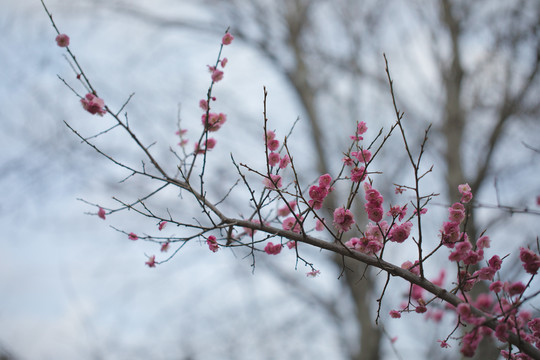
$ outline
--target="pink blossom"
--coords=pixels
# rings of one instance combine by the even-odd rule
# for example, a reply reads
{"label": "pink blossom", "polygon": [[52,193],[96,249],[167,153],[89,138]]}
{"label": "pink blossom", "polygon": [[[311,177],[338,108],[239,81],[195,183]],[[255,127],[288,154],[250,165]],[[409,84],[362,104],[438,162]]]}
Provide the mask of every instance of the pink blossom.
{"label": "pink blossom", "polygon": [[161,221],[158,225],[158,230],[160,231],[164,229],[167,224],[167,222],[165,221]]}
{"label": "pink blossom", "polygon": [[485,280],[492,281],[497,271],[494,268],[490,267],[484,267],[474,272],[473,276],[477,276],[480,280]]}
{"label": "pink blossom", "polygon": [[[426,208],[421,208],[420,213],[422,215],[427,213],[428,209]],[[413,213],[413,215],[417,215],[418,213],[417,209],[415,209]]]}
{"label": "pink blossom", "polygon": [[202,98],[199,102],[199,106],[202,110],[207,111],[208,109],[208,104],[207,100],[203,99]]}
{"label": "pink blossom", "polygon": [[490,267],[496,270],[500,270],[500,269],[502,265],[502,261],[498,255],[493,255],[488,262],[489,267]]}
{"label": "pink blossom", "polygon": [[432,280],[432,283],[437,286],[442,287],[446,274],[446,273],[445,269],[441,269],[438,278]]}
{"label": "pink blossom", "polygon": [[354,237],[345,243],[346,246],[355,250],[363,253],[369,255],[376,254],[382,249],[383,245],[382,241],[377,238],[365,236],[366,237],[358,238]]}
{"label": "pink blossom", "polygon": [[320,270],[313,270],[307,273],[306,274],[307,277],[315,277],[319,275],[320,274]]}
{"label": "pink blossom", "polygon": [[317,231],[323,231],[325,227],[324,222],[324,218],[323,220],[323,221],[322,221],[318,219],[317,219],[315,227],[316,232]]}
{"label": "pink blossom", "polygon": [[406,192],[406,189],[400,186],[396,186],[395,190],[395,194],[402,194],[405,190]]}
{"label": "pink blossom", "polygon": [[510,284],[507,285],[509,286],[505,286],[506,290],[509,294],[510,296],[519,295],[523,293],[525,291],[526,287],[523,283],[518,281]]}
{"label": "pink blossom", "polygon": [[399,221],[400,221],[406,216],[407,208],[407,204],[402,207],[398,206],[400,205],[392,206],[390,209],[387,214],[387,216],[390,216],[396,218],[397,216],[398,220]]}
{"label": "pink blossom", "polygon": [[355,222],[354,219],[353,215],[349,209],[346,209],[342,207],[341,208],[337,208],[334,212],[334,221],[333,223],[336,228],[340,231],[347,232],[345,231],[351,230],[350,229]]}
{"label": "pink blossom", "polygon": [[402,243],[409,237],[411,229],[413,225],[410,221],[404,223],[399,225],[395,225],[390,231],[389,236],[389,240],[394,242],[401,243]]}
{"label": "pink blossom", "polygon": [[466,265],[474,265],[478,264],[482,259],[483,261],[483,250],[480,250],[476,251],[469,251],[463,259],[463,263]]}
{"label": "pink blossom", "polygon": [[376,223],[381,221],[384,214],[384,212],[382,206],[376,203],[371,202],[367,202],[364,206],[370,220],[376,222]]}
{"label": "pink blossom", "polygon": [[523,266],[527,273],[534,275],[537,274],[538,270],[540,267],[540,256],[531,250],[526,248],[521,247],[519,256]]}
{"label": "pink blossom", "polygon": [[481,293],[483,294],[479,294],[474,303],[474,306],[484,311],[489,311],[491,308],[493,304],[493,299],[491,294],[487,293]]}
{"label": "pink blossom", "polygon": [[360,134],[364,134],[367,130],[368,129],[366,123],[362,121],[358,124],[357,129],[357,133]]}
{"label": "pink blossom", "polygon": [[353,160],[349,157],[344,157],[342,160],[345,166],[353,166],[354,164]]}
{"label": "pink blossom", "polygon": [[202,122],[202,123],[208,131],[213,132],[219,130],[221,126],[225,123],[227,119],[225,114],[221,113],[217,114],[218,113],[208,113],[208,119],[206,114],[203,114],[201,118]]}
{"label": "pink blossom", "polygon": [[103,100],[100,98],[91,93],[85,94],[85,98],[81,99],[81,103],[84,109],[90,113],[94,115],[96,114],[100,116],[103,116],[107,112],[104,108],[105,105]]}
{"label": "pink blossom", "polygon": [[317,210],[321,208],[322,207],[322,203],[327,195],[328,195],[329,190],[325,187],[314,185],[310,187],[309,192],[309,196],[310,196],[312,200],[308,201],[308,204]]}
{"label": "pink blossom", "polygon": [[443,228],[441,232],[441,236],[443,244],[447,245],[449,247],[453,247],[455,242],[459,241],[460,237],[459,224],[454,222],[444,222],[443,224]]}
{"label": "pink blossom", "polygon": [[473,198],[470,186],[467,184],[462,184],[458,186],[458,190],[462,195],[461,202],[463,203],[467,203]]}
{"label": "pink blossom", "polygon": [[68,35],[64,34],[59,34],[56,38],[57,45],[60,47],[65,47],[69,46],[70,42],[70,39]]}
{"label": "pink blossom", "polygon": [[276,136],[274,131],[268,130],[266,133],[266,137],[265,135],[266,140],[265,141],[267,142],[273,140],[275,137]]}
{"label": "pink blossom", "polygon": [[222,39],[222,43],[223,45],[227,45],[231,44],[234,39],[234,36],[231,34],[227,32],[223,37]]}
{"label": "pink blossom", "polygon": [[294,211],[297,203],[293,200],[288,203],[288,205],[284,205],[284,206],[278,209],[278,216],[282,216],[280,217],[287,216],[289,213],[290,215],[291,210]]}
{"label": "pink blossom", "polygon": [[464,184],[458,185],[458,191],[462,194],[466,192],[471,192],[471,187],[466,183]]}
{"label": "pink blossom", "polygon": [[490,248],[490,240],[488,236],[484,235],[485,236],[482,236],[478,239],[476,244],[478,249]]}
{"label": "pink blossom", "polygon": [[493,292],[498,293],[501,291],[502,291],[503,285],[504,284],[500,281],[494,281],[496,282],[492,282],[489,287],[489,290]]}
{"label": "pink blossom", "polygon": [[531,320],[527,324],[530,330],[536,333],[540,333],[540,318],[535,318]]}
{"label": "pink blossom", "polygon": [[282,185],[282,178],[280,175],[270,174],[270,178],[265,178],[264,177],[263,182],[266,188],[273,190],[279,189]]}
{"label": "pink blossom", "polygon": [[281,158],[279,166],[280,169],[284,169],[290,164],[291,160],[289,156],[290,155],[285,155]]}
{"label": "pink blossom", "polygon": [[210,150],[214,148],[217,142],[214,138],[208,138],[205,142],[205,146],[207,150]]}
{"label": "pink blossom", "polygon": [[425,305],[420,305],[416,307],[415,310],[416,313],[424,313],[428,310],[427,309]]}
{"label": "pink blossom", "polygon": [[402,263],[401,268],[409,271],[414,274],[419,276],[420,274],[420,268],[418,265],[418,261],[415,261],[414,265],[411,261],[404,261],[406,262]]}
{"label": "pink blossom", "polygon": [[449,208],[449,221],[457,223],[460,223],[464,220],[465,216],[465,210],[458,207],[455,207],[456,204],[460,204],[462,208],[463,205],[459,203],[455,203],[452,207]]}
{"label": "pink blossom", "polygon": [[356,167],[351,170],[351,181],[354,182],[359,182],[364,181],[364,180],[366,177],[366,172],[364,167],[363,166],[359,168],[357,167]]}
{"label": "pink blossom", "polygon": [[162,244],[161,247],[161,252],[167,252],[169,248],[170,244],[169,242],[166,242]]}
{"label": "pink blossom", "polygon": [[371,159],[372,155],[370,151],[368,150],[362,150],[358,152],[355,155],[358,160],[363,163],[368,163]]}
{"label": "pink blossom", "polygon": [[332,179],[331,175],[327,174],[326,174],[319,176],[319,186],[322,187],[329,189],[332,181]]}
{"label": "pink blossom", "polygon": [[[282,227],[285,230],[292,231],[296,233],[301,233],[302,229],[302,227],[301,223],[298,223],[297,219],[295,216],[291,216],[283,220]],[[297,215],[297,216],[300,221],[304,220],[302,216]]]}
{"label": "pink blossom", "polygon": [[288,241],[286,244],[289,249],[297,248],[296,247],[297,244],[296,241]]}
{"label": "pink blossom", "polygon": [[106,219],[106,213],[104,209],[100,207],[99,206],[98,214],[97,212],[98,217],[104,220]]}
{"label": "pink blossom", "polygon": [[467,241],[463,241],[465,242],[460,242],[455,246],[455,250],[449,255],[449,260],[451,261],[455,261],[457,262],[465,259],[468,255],[472,247],[471,243]]}
{"label": "pink blossom", "polygon": [[444,340],[438,340],[436,341],[440,343],[440,347],[443,348],[448,348],[451,346]]}
{"label": "pink blossom", "polygon": [[278,149],[280,144],[279,140],[275,139],[272,139],[267,142],[267,146],[270,151],[274,151]]}
{"label": "pink blossom", "polygon": [[206,242],[209,248],[212,252],[217,252],[219,249],[219,245],[215,236],[211,235],[207,238],[207,240]]}
{"label": "pink blossom", "polygon": [[218,82],[222,80],[223,78],[224,73],[221,71],[216,69],[212,71],[212,73],[211,77],[212,81],[217,83]]}
{"label": "pink blossom", "polygon": [[279,163],[281,159],[279,154],[274,152],[271,152],[268,156],[268,162],[271,167],[275,166]]}
{"label": "pink blossom", "polygon": [[401,314],[400,312],[395,310],[391,310],[389,313],[392,318],[401,318]]}
{"label": "pink blossom", "polygon": [[221,60],[221,64],[222,68],[224,68],[228,62],[228,60],[226,57]]}
{"label": "pink blossom", "polygon": [[264,250],[267,254],[272,255],[276,255],[280,253],[282,248],[282,246],[281,244],[277,244],[275,245],[271,242],[270,242],[265,246]]}
{"label": "pink blossom", "polygon": [[155,255],[153,255],[149,257],[148,261],[145,262],[146,265],[151,268],[155,267],[156,264],[155,259]]}
{"label": "pink blossom", "polygon": [[132,232],[128,234],[128,238],[133,241],[138,240],[138,236],[134,233]]}

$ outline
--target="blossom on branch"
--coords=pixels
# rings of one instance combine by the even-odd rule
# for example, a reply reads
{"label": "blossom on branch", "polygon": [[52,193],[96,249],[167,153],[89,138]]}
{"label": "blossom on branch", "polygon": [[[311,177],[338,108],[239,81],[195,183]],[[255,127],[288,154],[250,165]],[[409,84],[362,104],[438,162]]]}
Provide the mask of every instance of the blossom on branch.
{"label": "blossom on branch", "polygon": [[149,257],[148,261],[145,262],[145,263],[148,267],[152,268],[156,266],[155,257],[155,255],[153,255]]}
{"label": "blossom on branch", "polygon": [[282,245],[280,244],[275,244],[275,245],[271,242],[270,242],[265,246],[264,250],[267,254],[272,255],[276,255],[280,253],[282,248]]}
{"label": "blossom on branch", "polygon": [[107,112],[104,108],[105,105],[103,100],[100,98],[91,93],[85,94],[85,98],[81,99],[81,103],[84,109],[90,113],[94,115],[96,114],[100,116],[103,116]]}
{"label": "blossom on branch", "polygon": [[216,237],[212,235],[210,235],[207,240],[206,242],[209,248],[212,252],[216,252],[219,250],[219,246],[217,242]]}
{"label": "blossom on branch", "polygon": [[104,209],[100,207],[99,206],[98,214],[97,212],[98,217],[104,220],[106,219],[106,213]]}
{"label": "blossom on branch", "polygon": [[339,230],[337,231],[345,232],[349,231],[353,224],[355,223],[354,218],[352,212],[348,209],[346,209],[343,207],[339,208],[337,208],[334,212],[334,223],[333,221],[334,226]]}
{"label": "blossom on branch", "polygon": [[70,39],[68,35],[64,34],[59,34],[55,39],[58,46],[61,47],[65,47],[69,46],[70,42]]}
{"label": "blossom on branch", "polygon": [[234,36],[228,32],[223,36],[222,40],[222,44],[224,45],[228,45],[231,44],[234,39]]}

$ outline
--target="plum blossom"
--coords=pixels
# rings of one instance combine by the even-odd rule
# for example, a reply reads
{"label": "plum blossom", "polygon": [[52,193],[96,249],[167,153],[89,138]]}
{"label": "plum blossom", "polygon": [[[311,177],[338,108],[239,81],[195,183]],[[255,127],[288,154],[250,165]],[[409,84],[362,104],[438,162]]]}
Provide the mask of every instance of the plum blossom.
{"label": "plum blossom", "polygon": [[265,246],[264,250],[267,254],[272,255],[276,255],[280,253],[282,248],[282,245],[280,244],[275,244],[275,245],[271,242],[270,242]]}
{"label": "plum blossom", "polygon": [[540,256],[529,249],[521,247],[519,256],[523,266],[526,272],[533,275],[537,274],[538,270],[540,267]]}
{"label": "plum blossom", "polygon": [[221,60],[221,64],[222,68],[224,68],[228,62],[228,60],[226,57]]}
{"label": "plum blossom", "polygon": [[313,269],[313,270],[307,273],[306,274],[307,277],[316,277],[320,274],[320,270],[317,270]]}
{"label": "plum blossom", "polygon": [[234,39],[234,36],[228,32],[223,36],[222,40],[222,44],[224,45],[228,45],[231,44]]}
{"label": "plum blossom", "polygon": [[221,113],[217,114],[218,113],[209,113],[207,118],[207,114],[203,114],[201,118],[203,126],[205,126],[206,130],[211,131],[209,132],[214,132],[220,129],[221,126],[226,122],[227,118],[225,114]]}
{"label": "plum blossom", "polygon": [[98,217],[104,220],[106,219],[106,213],[104,209],[100,207],[99,206],[98,214],[97,212]]}
{"label": "plum blossom", "polygon": [[158,230],[160,231],[164,229],[167,224],[167,222],[165,221],[161,221],[158,225]]}
{"label": "plum blossom", "polygon": [[340,231],[344,232],[349,231],[353,224],[355,223],[353,215],[349,209],[346,209],[343,207],[339,208],[337,208],[334,212],[334,221],[333,223],[336,228]]}
{"label": "plum blossom", "polygon": [[219,244],[218,244],[215,236],[214,235],[210,235],[207,240],[206,242],[209,248],[212,252],[217,252],[219,249]]}
{"label": "plum blossom", "polygon": [[212,72],[211,78],[213,82],[217,82],[216,83],[222,80],[224,75],[223,71],[222,71],[215,69]]}
{"label": "plum blossom", "polygon": [[389,313],[389,315],[393,318],[401,318],[401,314],[400,312],[395,310],[391,310]]}
{"label": "plum blossom", "polygon": [[296,207],[297,204],[295,200],[288,202],[288,205],[284,205],[284,206],[278,209],[278,216],[279,216],[283,217],[288,215],[289,213],[290,215],[291,210],[294,211]]}
{"label": "plum blossom", "polygon": [[466,203],[470,202],[473,196],[471,191],[471,187],[467,184],[462,184],[458,186],[458,190],[462,195],[461,201],[462,203]]}
{"label": "plum blossom", "polygon": [[290,164],[291,160],[289,156],[290,155],[284,155],[281,159],[279,163],[279,167],[280,169],[284,169]]}
{"label": "plum blossom", "polygon": [[104,108],[105,105],[103,100],[100,98],[91,93],[89,93],[84,96],[86,97],[81,99],[81,103],[84,109],[93,115],[98,114],[96,115],[102,116],[106,114],[106,110]]}
{"label": "plum blossom", "polygon": [[389,236],[389,240],[394,242],[401,243],[405,241],[409,236],[413,225],[410,221],[409,221],[402,224],[393,226],[393,227],[390,231]]}
{"label": "plum blossom", "polygon": [[302,224],[298,222],[298,219],[301,223],[303,219],[303,217],[298,215],[295,217],[296,216],[291,216],[285,219],[284,220],[282,226],[284,230],[292,231],[296,233],[301,233],[302,229]]}
{"label": "plum blossom", "polygon": [[161,252],[167,252],[169,248],[170,244],[168,241],[164,243],[161,246]]}
{"label": "plum blossom", "polygon": [[316,232],[317,231],[323,231],[325,227],[324,222],[324,218],[322,221],[318,219],[317,219],[315,227]]}
{"label": "plum blossom", "polygon": [[400,205],[392,206],[390,209],[387,214],[387,216],[392,216],[390,217],[398,218],[398,221],[402,221],[402,219],[406,216],[407,210],[407,204],[406,204],[402,207],[398,206]]}
{"label": "plum blossom", "polygon": [[138,240],[138,236],[134,233],[132,232],[128,234],[128,238],[133,241]]}
{"label": "plum blossom", "polygon": [[351,181],[354,182],[360,182],[364,180],[365,180],[367,174],[365,170],[365,167],[359,167],[361,168],[356,167],[351,170]]}
{"label": "plum blossom", "polygon": [[280,163],[280,156],[278,153],[272,152],[268,154],[268,164],[273,167]]}
{"label": "plum blossom", "polygon": [[267,178],[264,178],[263,182],[266,188],[274,190],[279,188],[282,187],[282,178],[280,175],[270,174],[270,178],[266,177]]}
{"label": "plum blossom", "polygon": [[199,106],[202,110],[207,111],[209,108],[207,100],[203,99],[202,98],[199,102]]}
{"label": "plum blossom", "polygon": [[58,46],[61,47],[65,47],[69,46],[70,42],[70,39],[68,35],[64,34],[59,34],[55,39]]}
{"label": "plum blossom", "polygon": [[146,265],[151,268],[155,267],[156,264],[155,259],[155,255],[153,255],[149,257],[148,261],[145,262]]}

